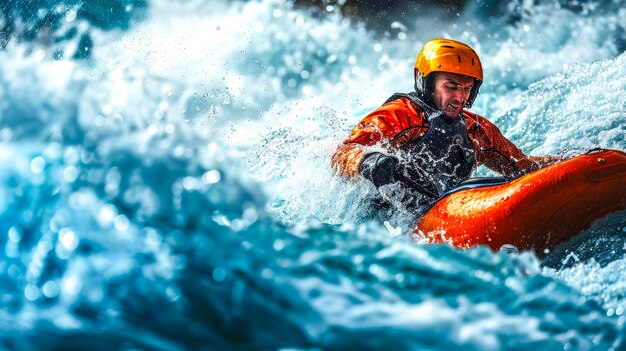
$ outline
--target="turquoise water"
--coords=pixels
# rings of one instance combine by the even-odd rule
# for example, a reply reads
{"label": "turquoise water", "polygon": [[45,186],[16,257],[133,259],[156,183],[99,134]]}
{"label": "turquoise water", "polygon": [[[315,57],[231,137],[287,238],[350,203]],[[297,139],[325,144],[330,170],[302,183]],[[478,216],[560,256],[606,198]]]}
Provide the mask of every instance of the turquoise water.
{"label": "turquoise water", "polygon": [[332,7],[324,16],[280,0],[192,2],[164,1],[92,2],[89,6],[70,1],[16,2],[2,4],[3,22],[14,25],[0,54],[0,252],[0,348],[9,350],[56,349],[138,349],[161,350],[206,349],[434,349],[493,350],[510,349],[617,350],[625,348],[626,214],[614,213],[540,261],[532,253],[510,254],[483,249],[459,250],[443,245],[424,245],[410,240],[411,214],[399,210],[383,224],[368,217],[368,200],[376,191],[366,182],[349,183],[333,176],[329,163],[330,154],[361,116],[397,91],[410,91],[413,61],[421,45],[431,37],[449,36],[472,44],[483,60],[486,81],[473,110],[492,120],[527,153],[535,155],[585,151],[597,147],[626,149],[626,126],[623,115],[626,105],[626,10],[620,2],[489,2],[468,6],[456,16],[424,17],[418,10],[393,18],[386,31],[344,20]]}

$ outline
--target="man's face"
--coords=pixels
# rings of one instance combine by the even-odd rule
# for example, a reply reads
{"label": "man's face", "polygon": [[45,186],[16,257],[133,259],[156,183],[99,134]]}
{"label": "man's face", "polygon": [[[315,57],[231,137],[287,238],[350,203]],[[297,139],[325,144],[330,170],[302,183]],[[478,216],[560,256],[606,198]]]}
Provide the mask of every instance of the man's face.
{"label": "man's face", "polygon": [[458,116],[468,99],[475,80],[473,78],[457,74],[444,72],[439,72],[435,78],[434,88],[434,92],[432,96],[435,107],[443,112],[444,115],[453,119]]}

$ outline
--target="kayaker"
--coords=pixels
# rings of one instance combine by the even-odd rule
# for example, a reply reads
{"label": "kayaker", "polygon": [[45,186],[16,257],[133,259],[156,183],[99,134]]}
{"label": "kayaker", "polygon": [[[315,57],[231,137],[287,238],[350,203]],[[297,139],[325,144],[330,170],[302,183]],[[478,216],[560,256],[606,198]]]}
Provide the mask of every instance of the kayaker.
{"label": "kayaker", "polygon": [[482,66],[479,57],[471,47],[458,41],[447,39],[433,39],[426,43],[417,57],[414,69],[415,91],[406,94],[398,93],[393,95],[380,107],[363,118],[331,158],[333,167],[338,174],[351,178],[362,177],[369,180],[380,190],[391,184],[409,190],[410,196],[402,199],[406,204],[420,197],[420,204],[434,201],[446,191],[469,179],[473,169],[482,164],[506,177],[516,177],[554,162],[558,158],[527,156],[501,133],[495,125],[483,117],[468,111],[478,94],[483,78]]}

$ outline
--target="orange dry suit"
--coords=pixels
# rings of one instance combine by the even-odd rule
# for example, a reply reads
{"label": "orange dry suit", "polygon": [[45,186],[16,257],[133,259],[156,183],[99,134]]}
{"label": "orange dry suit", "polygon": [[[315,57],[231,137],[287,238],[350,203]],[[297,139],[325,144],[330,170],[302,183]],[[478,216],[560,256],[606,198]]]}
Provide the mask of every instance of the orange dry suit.
{"label": "orange dry suit", "polygon": [[403,170],[401,177],[402,182],[435,199],[451,188],[468,179],[473,169],[482,164],[507,177],[512,177],[536,170],[556,160],[551,157],[528,157],[501,133],[496,126],[483,117],[465,110],[454,120],[449,119],[423,101],[417,93],[413,92],[408,94],[394,94],[379,108],[369,114],[357,124],[350,135],[337,150],[332,159],[332,165],[337,173],[352,178],[359,175],[359,168],[363,158],[373,151],[369,146],[379,145],[389,154],[399,154]]}

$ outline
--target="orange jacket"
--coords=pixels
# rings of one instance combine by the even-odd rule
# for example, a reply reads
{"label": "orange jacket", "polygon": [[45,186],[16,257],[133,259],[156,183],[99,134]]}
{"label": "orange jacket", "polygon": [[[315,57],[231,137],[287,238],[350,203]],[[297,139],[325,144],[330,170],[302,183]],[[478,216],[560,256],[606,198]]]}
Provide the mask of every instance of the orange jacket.
{"label": "orange jacket", "polygon": [[[403,97],[392,101],[373,111],[357,124],[350,135],[337,150],[332,159],[332,165],[337,173],[352,178],[357,176],[360,163],[367,151],[365,146],[370,146],[378,143],[385,148],[394,148],[421,137],[428,129],[428,123],[424,123],[424,112],[416,109],[409,99]],[[518,171],[531,172],[559,159],[552,157],[528,157],[501,133],[497,127],[482,116],[463,110],[463,115],[466,121],[468,134],[475,153],[475,167],[483,164],[489,168],[505,176],[514,176]]]}

